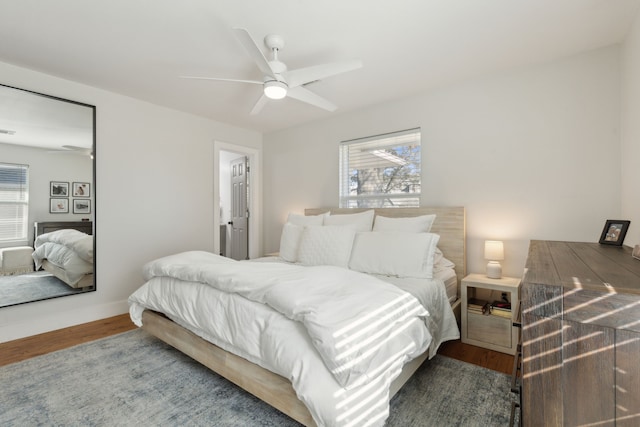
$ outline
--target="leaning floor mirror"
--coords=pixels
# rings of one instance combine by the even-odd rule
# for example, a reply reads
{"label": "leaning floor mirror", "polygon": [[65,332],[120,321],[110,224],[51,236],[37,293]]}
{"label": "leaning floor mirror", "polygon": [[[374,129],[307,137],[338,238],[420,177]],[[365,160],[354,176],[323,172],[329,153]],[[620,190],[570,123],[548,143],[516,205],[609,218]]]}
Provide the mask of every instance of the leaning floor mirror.
{"label": "leaning floor mirror", "polygon": [[96,191],[95,173],[96,135],[95,128],[96,110],[95,106],[58,97],[0,84],[0,307],[4,307],[96,291],[94,260],[95,256],[95,209]]}

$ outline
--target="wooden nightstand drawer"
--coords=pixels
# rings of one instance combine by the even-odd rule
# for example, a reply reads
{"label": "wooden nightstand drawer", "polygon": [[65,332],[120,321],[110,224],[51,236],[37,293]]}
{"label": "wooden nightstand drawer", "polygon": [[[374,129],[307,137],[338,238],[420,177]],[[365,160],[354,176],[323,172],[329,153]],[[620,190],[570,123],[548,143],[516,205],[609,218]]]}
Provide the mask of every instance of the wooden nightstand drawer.
{"label": "wooden nightstand drawer", "polygon": [[467,313],[467,338],[473,340],[504,347],[508,349],[512,348],[512,336],[511,332],[512,324],[512,320],[491,315],[484,315],[472,313]]}

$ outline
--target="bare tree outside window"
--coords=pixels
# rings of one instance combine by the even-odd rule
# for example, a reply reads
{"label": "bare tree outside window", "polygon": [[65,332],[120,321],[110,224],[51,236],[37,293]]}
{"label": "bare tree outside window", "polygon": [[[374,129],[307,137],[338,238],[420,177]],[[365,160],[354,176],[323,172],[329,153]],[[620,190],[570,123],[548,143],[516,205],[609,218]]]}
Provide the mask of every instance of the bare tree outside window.
{"label": "bare tree outside window", "polygon": [[421,186],[421,151],[420,128],[342,142],[340,148],[340,207],[358,207],[362,208],[385,207],[402,207],[419,206]]}

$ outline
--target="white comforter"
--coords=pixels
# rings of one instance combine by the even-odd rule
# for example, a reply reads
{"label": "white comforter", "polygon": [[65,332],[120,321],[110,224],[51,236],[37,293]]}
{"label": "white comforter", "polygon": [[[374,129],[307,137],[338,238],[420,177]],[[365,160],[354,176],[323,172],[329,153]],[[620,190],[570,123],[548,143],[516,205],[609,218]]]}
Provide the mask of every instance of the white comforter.
{"label": "white comforter", "polygon": [[93,272],[93,237],[82,232],[72,229],[64,229],[39,235],[35,241],[35,249],[32,255],[34,260],[36,269],[40,268],[44,259],[58,267],[64,269],[72,286],[81,280],[85,275]]}
{"label": "white comforter", "polygon": [[[429,327],[433,322],[426,309],[411,296],[395,287],[366,275],[334,267],[305,267],[273,263],[238,262],[203,252],[190,252],[162,259],[145,266],[144,273],[148,282],[130,297],[131,317],[136,324],[141,325],[141,314],[145,307],[165,313],[173,320],[218,345],[289,379],[301,400],[306,404],[317,424],[330,426],[365,425],[382,425],[388,414],[389,384],[399,373],[403,364],[426,350],[434,341]],[[453,326],[447,321],[445,339],[450,339],[458,332],[453,319]],[[373,309],[387,313],[389,321],[367,316]],[[389,311],[386,304],[399,309]],[[381,337],[388,341],[384,346],[380,342]],[[444,296],[446,307],[451,310]],[[389,322],[394,326],[385,328]]]}

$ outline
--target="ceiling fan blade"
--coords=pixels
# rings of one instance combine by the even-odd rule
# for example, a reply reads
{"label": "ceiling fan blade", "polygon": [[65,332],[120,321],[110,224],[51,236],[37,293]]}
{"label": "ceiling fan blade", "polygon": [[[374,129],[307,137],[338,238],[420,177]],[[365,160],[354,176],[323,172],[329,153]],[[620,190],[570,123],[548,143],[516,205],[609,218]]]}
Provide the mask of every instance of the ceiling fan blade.
{"label": "ceiling fan blade", "polygon": [[49,151],[49,153],[54,154],[67,154],[87,156],[92,156],[92,149],[83,147],[67,145],[64,145],[59,149]]}
{"label": "ceiling fan blade", "polygon": [[302,68],[284,72],[283,75],[287,82],[290,88],[300,86],[314,81],[360,68],[363,66],[362,61],[358,60],[350,60],[352,61],[347,61],[324,64]]}
{"label": "ceiling fan blade", "polygon": [[323,109],[332,112],[336,110],[338,106],[336,106],[327,100],[312,92],[306,89],[301,86],[297,86],[299,87],[290,88],[287,93],[287,96],[309,104]]}
{"label": "ceiling fan blade", "polygon": [[245,83],[258,84],[263,85],[264,83],[265,82],[254,80],[232,79],[222,78],[209,77],[191,76],[190,76],[180,76],[180,78],[188,79],[207,80],[219,81],[228,82],[234,82]]}
{"label": "ceiling fan blade", "polygon": [[264,55],[262,51],[253,39],[247,30],[243,28],[234,28],[236,36],[250,55],[262,73],[275,78],[274,74],[275,74]]}
{"label": "ceiling fan blade", "polygon": [[84,151],[90,151],[91,149],[89,148],[76,146],[70,145],[62,145],[62,148],[69,150]]}
{"label": "ceiling fan blade", "polygon": [[256,103],[250,113],[251,115],[255,115],[259,113],[269,100],[263,93],[262,95]]}

